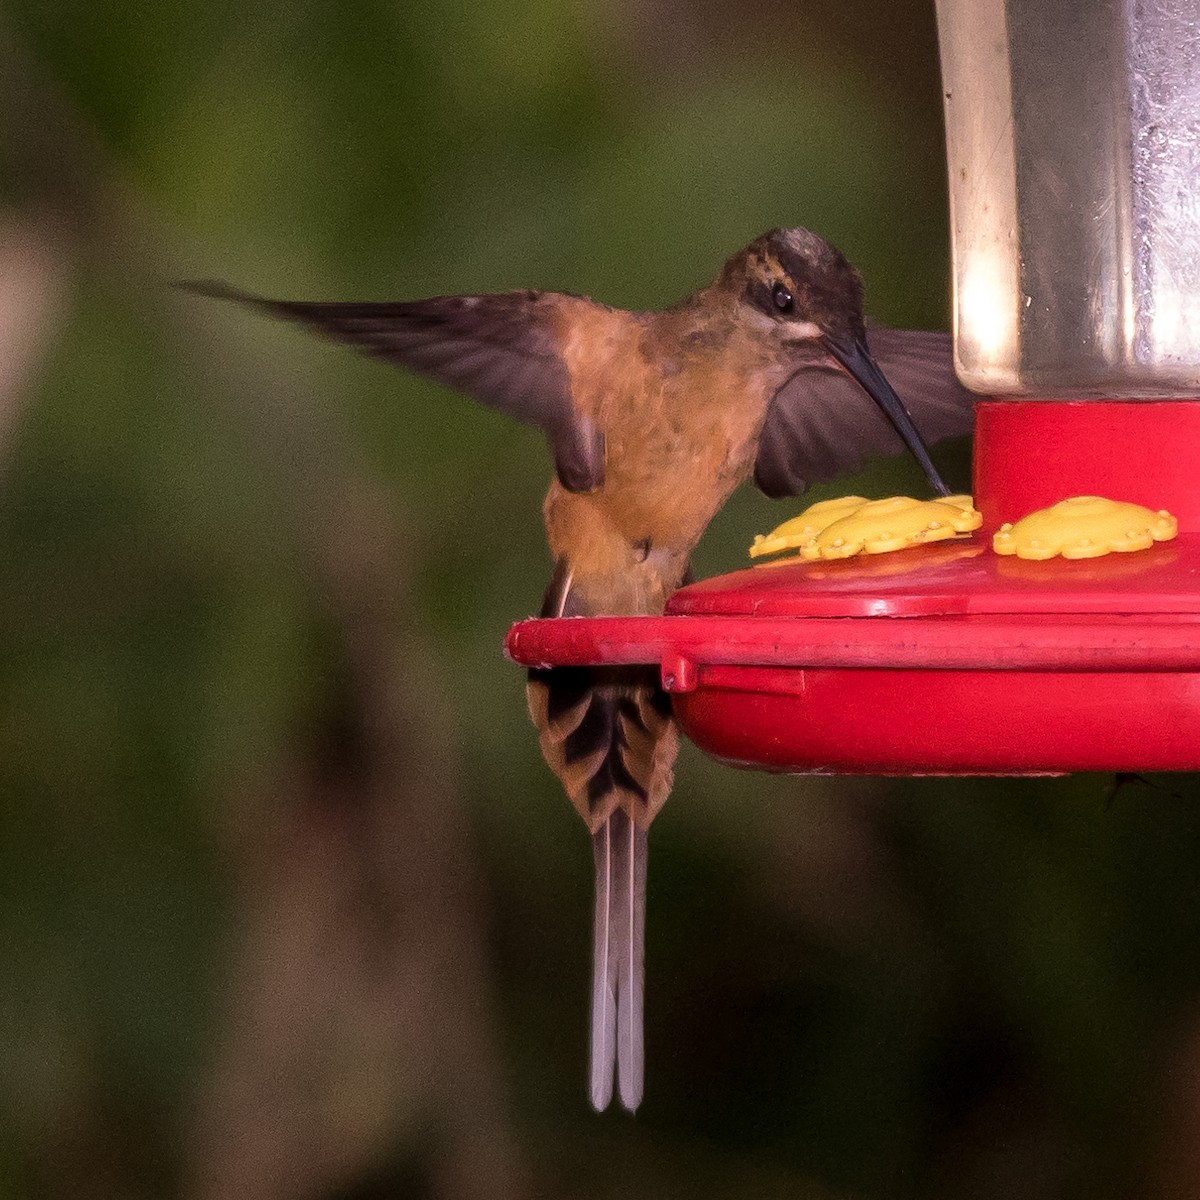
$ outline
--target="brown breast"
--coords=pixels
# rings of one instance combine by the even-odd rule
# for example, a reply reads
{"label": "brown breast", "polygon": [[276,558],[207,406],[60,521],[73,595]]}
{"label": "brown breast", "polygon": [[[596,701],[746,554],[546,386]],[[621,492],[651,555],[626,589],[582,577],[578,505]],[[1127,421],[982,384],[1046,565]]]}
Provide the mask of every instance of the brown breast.
{"label": "brown breast", "polygon": [[563,346],[577,408],[598,424],[605,434],[605,484],[594,493],[573,496],[555,483],[547,497],[545,513],[551,553],[572,563],[580,586],[590,589],[601,611],[661,611],[662,600],[679,584],[692,549],[732,490],[749,475],[767,406],[778,382],[763,366],[763,349],[729,320],[698,321],[694,310],[635,315],[577,301],[564,308]]}

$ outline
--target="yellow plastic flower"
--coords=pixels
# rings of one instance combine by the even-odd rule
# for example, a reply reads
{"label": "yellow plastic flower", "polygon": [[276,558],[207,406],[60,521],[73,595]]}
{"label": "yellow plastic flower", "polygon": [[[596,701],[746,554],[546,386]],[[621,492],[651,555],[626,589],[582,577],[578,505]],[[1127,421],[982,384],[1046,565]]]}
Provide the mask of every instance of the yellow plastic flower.
{"label": "yellow plastic flower", "polygon": [[798,549],[811,540],[832,522],[856,510],[868,502],[865,497],[849,496],[818,502],[805,509],[801,513],[778,526],[767,535],[756,535],[748,554],[753,558],[792,549]]}
{"label": "yellow plastic flower", "polygon": [[847,558],[860,553],[879,554],[963,535],[979,527],[983,517],[974,509],[969,496],[956,496],[934,501],[920,501],[907,497],[895,497],[869,502],[860,497],[849,497],[817,504],[765,536],[758,536],[750,550],[752,558],[793,548],[806,560]]}
{"label": "yellow plastic flower", "polygon": [[1033,560],[1043,560],[1058,556],[1070,559],[1096,558],[1112,552],[1127,553],[1146,549],[1156,542],[1172,540],[1177,534],[1177,519],[1165,510],[1155,511],[1140,505],[1092,496],[1076,496],[1036,511],[1015,523],[1006,523],[992,536],[995,553]]}

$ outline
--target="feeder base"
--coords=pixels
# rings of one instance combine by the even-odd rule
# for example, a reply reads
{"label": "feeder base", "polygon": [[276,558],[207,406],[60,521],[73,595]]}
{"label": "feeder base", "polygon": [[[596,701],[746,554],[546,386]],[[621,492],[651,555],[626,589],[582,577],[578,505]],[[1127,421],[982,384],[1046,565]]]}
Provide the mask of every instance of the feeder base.
{"label": "feeder base", "polygon": [[[988,401],[977,404],[975,501],[985,525],[972,539],[921,546],[878,557],[760,566],[691,585],[673,595],[665,617],[526,621],[509,632],[509,655],[527,666],[656,664],[683,729],[702,749],[728,762],[775,771],[875,774],[1056,774],[1077,771],[1200,771],[1200,401],[1099,402]],[[1146,550],[1085,560],[1032,562],[992,553],[989,532],[1053,502],[1090,493],[1168,510],[1179,518],[1179,537]]]}

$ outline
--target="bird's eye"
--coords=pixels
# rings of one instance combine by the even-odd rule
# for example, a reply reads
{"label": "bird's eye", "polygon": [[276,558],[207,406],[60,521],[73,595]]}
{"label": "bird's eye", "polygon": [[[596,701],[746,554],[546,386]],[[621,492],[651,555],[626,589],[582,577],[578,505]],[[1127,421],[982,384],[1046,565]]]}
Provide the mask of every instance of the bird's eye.
{"label": "bird's eye", "polygon": [[772,295],[773,301],[777,309],[781,312],[791,312],[793,305],[793,296],[786,286],[782,283],[776,283],[773,288]]}

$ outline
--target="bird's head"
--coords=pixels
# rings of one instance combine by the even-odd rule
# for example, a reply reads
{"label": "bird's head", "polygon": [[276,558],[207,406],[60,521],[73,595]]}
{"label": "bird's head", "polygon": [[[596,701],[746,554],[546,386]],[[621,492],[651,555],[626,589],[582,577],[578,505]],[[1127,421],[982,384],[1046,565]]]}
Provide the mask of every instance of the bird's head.
{"label": "bird's head", "polygon": [[863,310],[863,281],[842,253],[820,236],[802,228],[776,229],[766,232],[727,261],[715,287],[736,305],[738,325],[755,330],[774,359],[797,370],[824,365],[847,372],[872,398],[894,426],[936,490],[943,495],[950,494],[930,461],[928,450],[908,411],[869,353]]}
{"label": "bird's head", "polygon": [[811,231],[798,229],[771,229],[727,261],[718,282],[721,290],[739,305],[741,319],[777,343],[807,343],[819,352],[824,349],[822,342],[827,336],[839,341],[863,339],[863,282],[841,252]]}

